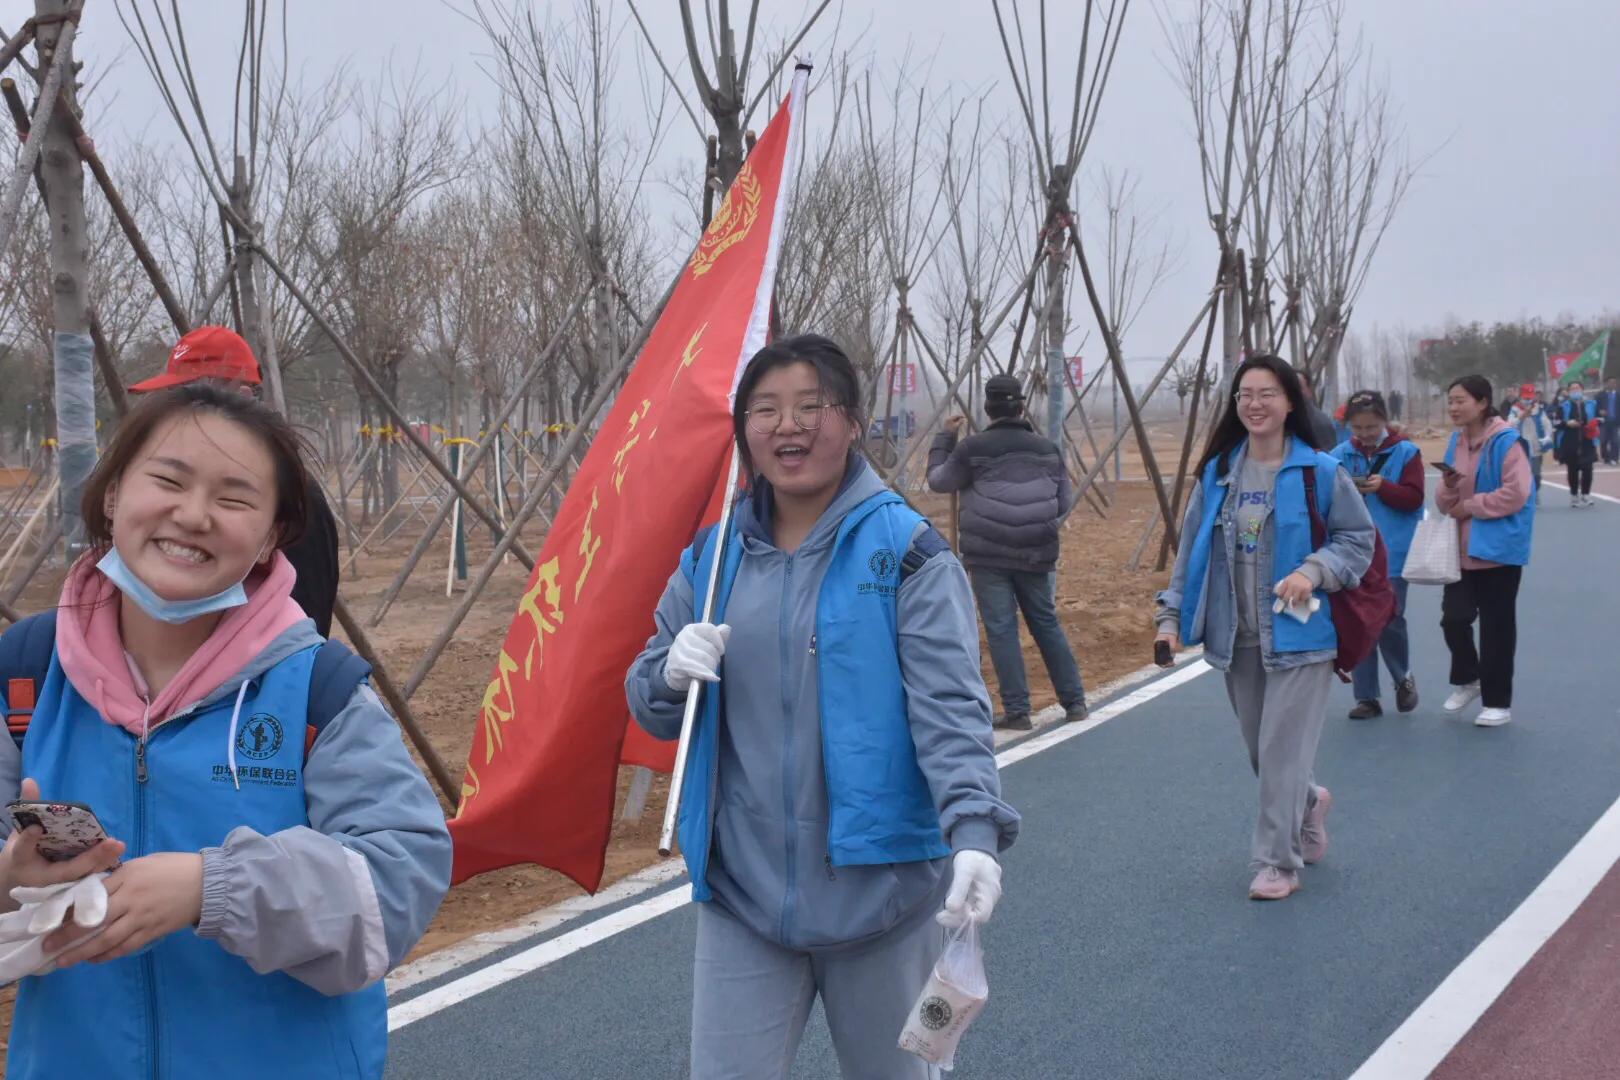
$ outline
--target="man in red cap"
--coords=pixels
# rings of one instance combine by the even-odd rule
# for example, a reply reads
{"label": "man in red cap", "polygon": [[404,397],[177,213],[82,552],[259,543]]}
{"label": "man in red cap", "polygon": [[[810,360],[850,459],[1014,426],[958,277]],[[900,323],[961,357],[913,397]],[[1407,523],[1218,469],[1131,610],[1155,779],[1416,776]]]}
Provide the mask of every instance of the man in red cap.
{"label": "man in red cap", "polygon": [[[215,380],[257,396],[261,383],[260,367],[247,342],[231,329],[219,326],[201,326],[184,335],[171,350],[165,372],[127,388],[132,393],[153,392],[201,379]],[[311,473],[305,495],[309,511],[307,528],[302,539],[282,550],[298,574],[291,596],[314,621],[320,635],[329,636],[339,577],[338,535],[335,520],[319,483]]]}

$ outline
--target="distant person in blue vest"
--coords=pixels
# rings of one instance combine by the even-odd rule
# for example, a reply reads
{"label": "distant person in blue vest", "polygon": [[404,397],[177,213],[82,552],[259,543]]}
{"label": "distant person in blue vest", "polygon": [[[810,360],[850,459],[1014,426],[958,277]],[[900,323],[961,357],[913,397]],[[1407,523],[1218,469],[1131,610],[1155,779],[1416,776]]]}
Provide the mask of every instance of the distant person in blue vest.
{"label": "distant person in blue vest", "polygon": [[1378,667],[1380,653],[1394,685],[1396,707],[1401,714],[1413,711],[1420,701],[1414,676],[1411,672],[1409,634],[1404,614],[1408,584],[1401,576],[1418,522],[1422,517],[1425,495],[1424,466],[1419,448],[1400,432],[1391,430],[1384,400],[1376,391],[1358,391],[1347,400],[1345,418],[1353,436],[1334,449],[1334,455],[1345,465],[1388,549],[1388,570],[1396,598],[1396,614],[1379,639],[1378,649],[1354,669],[1352,687],[1357,702],[1348,715],[1350,719],[1370,719],[1382,715]]}
{"label": "distant person in blue vest", "polygon": [[1032,730],[1030,695],[1019,633],[1020,611],[1042,656],[1067,723],[1082,720],[1088,714],[1081,672],[1056,609],[1056,569],[1060,552],[1060,523],[1071,502],[1070,481],[1060,447],[1037,431],[1025,416],[1023,389],[1017,377],[1000,373],[985,382],[985,410],[990,423],[985,431],[957,442],[966,417],[953,416],[931,446],[927,481],[934,492],[962,492],[961,549],[984,625],[1004,711],[994,726],[1015,731]]}
{"label": "distant person in blue vest", "polygon": [[[844,1077],[895,1080],[936,1076],[930,1065],[897,1047],[898,1036],[943,947],[943,926],[988,920],[1001,892],[998,856],[1015,838],[1019,817],[1001,798],[972,600],[965,573],[937,531],[882,482],[857,449],[866,426],[855,368],[835,342],[814,334],[782,339],[754,355],[738,382],[733,436],[749,489],[736,507],[729,538],[707,528],[681,558],[655,613],[656,631],[627,676],[627,698],[636,721],[656,738],[675,739],[693,681],[710,683],[694,730],[679,820],[679,839],[698,903],[690,1075],[700,1079],[786,1080],[815,998],[822,1003]],[[721,548],[719,605],[712,624],[698,621]]]}
{"label": "distant person in blue vest", "polygon": [[192,383],[147,395],[122,422],[84,489],[83,517],[93,548],[70,569],[55,619],[55,648],[21,746],[0,737],[0,797],[85,802],[111,837],[69,863],[48,863],[39,853],[37,827],[10,835],[0,856],[0,893],[10,907],[13,887],[59,884],[105,870],[105,916],[87,928],[70,922],[44,940],[41,956],[55,958],[21,981],[10,1035],[8,1074],[12,1078],[157,1076],[382,1077],[386,1054],[387,1006],[382,977],[418,940],[448,889],[452,851],[443,813],[377,697],[358,675],[345,705],[316,732],[308,728],[312,670],[323,641],[290,595],[294,572],[279,550],[305,527],[304,470],[299,438],[279,415],[242,394],[217,386]]}
{"label": "distant person in blue vest", "polygon": [[1610,465],[1620,464],[1620,380],[1612,376],[1605,380],[1604,390],[1598,395],[1598,417],[1601,422],[1601,457],[1604,463]]}
{"label": "distant person in blue vest", "polygon": [[1558,429],[1555,445],[1556,456],[1565,465],[1572,509],[1595,506],[1595,502],[1590,495],[1598,452],[1597,443],[1598,427],[1598,402],[1585,396],[1582,382],[1576,381],[1569,385],[1567,398],[1555,413]]}
{"label": "distant person in blue vest", "polygon": [[[1226,674],[1227,689],[1260,784],[1259,812],[1251,844],[1252,900],[1284,900],[1300,887],[1299,869],[1324,858],[1329,843],[1324,822],[1333,800],[1329,790],[1314,783],[1314,764],[1331,686],[1338,641],[1326,594],[1357,585],[1372,561],[1377,533],[1360,492],[1335,456],[1317,449],[1300,378],[1277,356],[1248,357],[1234,372],[1234,391],[1204,450],[1182,528],[1182,540],[1169,587],[1158,595],[1158,641],[1204,645],[1206,662]],[[1327,536],[1321,548],[1314,545],[1306,491],[1314,489]]]}
{"label": "distant person in blue vest", "polygon": [[[1461,551],[1461,580],[1443,587],[1441,627],[1451,655],[1450,681],[1454,690],[1443,705],[1448,713],[1459,713],[1478,697],[1484,706],[1474,721],[1477,726],[1492,727],[1510,723],[1516,642],[1516,601],[1523,570],[1530,557],[1534,515],[1530,448],[1517,431],[1496,413],[1489,380],[1478,374],[1456,379],[1447,389],[1448,414],[1456,428],[1443,459],[1450,468],[1435,493],[1438,510],[1458,520]],[[1473,623],[1479,621],[1479,643],[1476,651]]]}
{"label": "distant person in blue vest", "polygon": [[1520,386],[1518,398],[1514,402],[1511,409],[1504,414],[1509,424],[1515,427],[1524,439],[1530,452],[1534,503],[1539,507],[1543,460],[1546,452],[1552,447],[1555,430],[1552,422],[1548,417],[1542,397],[1533,384],[1527,383]]}

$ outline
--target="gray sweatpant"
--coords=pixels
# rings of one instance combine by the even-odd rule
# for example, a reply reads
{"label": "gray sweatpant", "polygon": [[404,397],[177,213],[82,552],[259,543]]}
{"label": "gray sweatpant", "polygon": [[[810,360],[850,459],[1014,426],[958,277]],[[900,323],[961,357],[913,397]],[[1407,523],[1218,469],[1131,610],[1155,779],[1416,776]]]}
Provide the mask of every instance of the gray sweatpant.
{"label": "gray sweatpant", "polygon": [[1260,647],[1237,647],[1226,677],[1228,692],[1260,784],[1259,812],[1252,843],[1251,859],[1256,870],[1267,865],[1295,871],[1303,866],[1299,833],[1307,810],[1317,799],[1313,776],[1314,762],[1325,721],[1327,701],[1333,678],[1331,661],[1268,673],[1263,667]]}
{"label": "gray sweatpant", "polygon": [[869,943],[848,950],[804,952],[786,949],[757,935],[713,902],[699,905],[694,974],[691,1062],[692,1080],[786,1080],[816,996],[820,995],[844,1079],[854,1080],[939,1080],[940,1071],[898,1047],[899,1035],[943,947],[943,931],[929,915],[900,926]]}

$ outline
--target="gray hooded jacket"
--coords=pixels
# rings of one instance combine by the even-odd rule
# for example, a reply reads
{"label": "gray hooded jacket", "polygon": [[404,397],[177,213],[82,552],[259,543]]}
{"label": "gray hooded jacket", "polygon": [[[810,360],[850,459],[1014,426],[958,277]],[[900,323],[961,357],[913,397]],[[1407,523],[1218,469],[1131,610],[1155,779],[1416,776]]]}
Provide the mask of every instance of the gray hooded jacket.
{"label": "gray hooded jacket", "polygon": [[[426,780],[405,749],[396,724],[369,685],[362,683],[312,745],[303,772],[309,824],[265,836],[244,825],[230,831],[220,846],[203,849],[203,898],[197,936],[213,939],[261,974],[281,971],[322,993],[336,995],[356,991],[382,978],[419,940],[449,889],[452,848],[444,815]],[[307,618],[291,626],[247,666],[167,723],[188,723],[187,716],[236,694],[241,684],[321,640]],[[15,800],[20,787],[21,753],[11,738],[0,738],[0,798]],[[0,833],[9,832],[9,821],[0,816]]]}
{"label": "gray hooded jacket", "polygon": [[[824,949],[860,943],[933,911],[949,884],[944,861],[833,868],[828,850],[828,802],[824,776],[816,663],[811,651],[819,592],[842,518],[885,486],[864,460],[855,459],[839,494],[796,553],[782,552],[772,542],[768,487],[738,506],[739,535],[745,548],[725,615],[732,632],[722,672],[725,690],[709,879],[715,901],[760,936],[794,949]],[[1014,842],[1019,816],[1001,799],[990,725],[990,701],[980,673],[977,626],[970,590],[961,566],[948,551],[933,557],[903,583],[898,594],[899,652],[913,742],[950,846],[996,853]],[[657,607],[655,633],[626,679],[632,715],[653,736],[673,740],[679,733],[685,695],[671,692],[663,676],[667,653],[678,631],[696,619],[692,586],[677,569]]]}

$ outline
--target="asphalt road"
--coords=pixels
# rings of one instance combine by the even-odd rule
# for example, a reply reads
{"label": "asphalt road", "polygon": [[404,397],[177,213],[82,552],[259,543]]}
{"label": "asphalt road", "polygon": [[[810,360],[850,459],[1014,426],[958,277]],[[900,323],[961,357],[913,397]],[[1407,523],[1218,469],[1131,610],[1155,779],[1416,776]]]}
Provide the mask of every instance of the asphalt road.
{"label": "asphalt road", "polygon": [[[1248,838],[1255,810],[1255,786],[1219,674],[1208,671],[1095,729],[1005,768],[1003,786],[1026,820],[1021,840],[1005,857],[1005,897],[985,935],[992,998],[962,1043],[955,1075],[964,1078],[1336,1078],[1349,1076],[1468,953],[1506,917],[1620,794],[1620,673],[1615,664],[1620,591],[1611,563],[1620,505],[1571,510],[1556,488],[1547,492],[1519,602],[1520,631],[1513,725],[1488,731],[1445,716],[1447,657],[1438,629],[1439,589],[1413,587],[1409,610],[1422,703],[1413,715],[1395,715],[1386,676],[1384,719],[1348,722],[1349,688],[1336,689],[1318,763],[1318,780],[1334,790],[1330,854],[1286,903],[1259,904],[1246,900]],[[390,1078],[672,1078],[685,1076],[695,912],[687,905],[414,1022],[393,1034]],[[835,1077],[836,1061],[818,1015],[799,1055],[796,1077]],[[395,1005],[466,973],[412,987]],[[493,963],[543,936],[480,961]],[[1620,957],[1611,957],[1610,983],[1620,977]]]}

